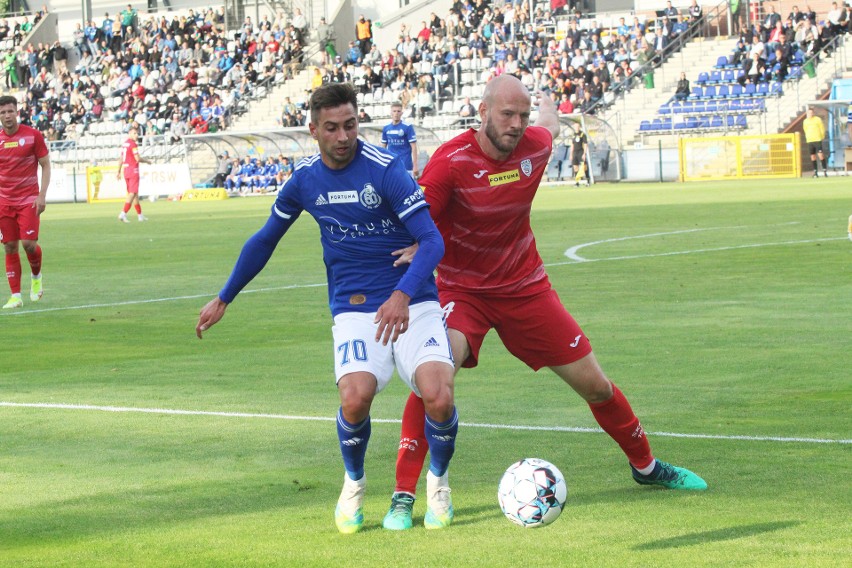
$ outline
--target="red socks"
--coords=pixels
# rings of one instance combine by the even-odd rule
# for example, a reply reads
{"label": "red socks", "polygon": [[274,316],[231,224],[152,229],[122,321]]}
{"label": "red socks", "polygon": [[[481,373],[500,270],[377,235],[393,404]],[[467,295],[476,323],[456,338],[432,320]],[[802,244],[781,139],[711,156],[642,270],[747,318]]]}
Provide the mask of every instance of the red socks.
{"label": "red socks", "polygon": [[[634,414],[628,401],[618,387],[613,384],[613,396],[608,400],[600,403],[588,404],[600,427],[615,440],[627,456],[630,463],[639,470],[650,465],[654,459],[647,439],[638,418]],[[396,484],[395,491],[415,494],[417,484],[428,450],[428,445],[424,434],[425,422],[425,408],[420,398],[411,393],[405,407],[402,420],[400,443],[396,465]]]}
{"label": "red socks", "polygon": [[21,290],[21,262],[19,254],[17,252],[12,254],[6,254],[5,258],[6,274],[12,294],[20,294]]}
{"label": "red socks", "polygon": [[396,483],[395,492],[405,492],[415,496],[417,483],[421,473],[428,450],[428,444],[424,433],[425,423],[425,407],[421,399],[411,392],[405,407],[402,420],[401,435],[396,466]]}
{"label": "red socks", "polygon": [[650,446],[638,418],[634,414],[627,400],[617,386],[613,384],[613,395],[609,400],[599,403],[590,403],[589,406],[596,420],[603,430],[615,440],[627,456],[630,463],[637,469],[645,468],[653,462],[654,458],[651,452]]}
{"label": "red socks", "polygon": [[137,214],[141,214],[142,213],[141,204],[135,202],[134,207]]}
{"label": "red socks", "polygon": [[31,268],[31,274],[36,276],[40,275],[42,262],[42,250],[40,246],[36,245],[36,249],[33,254],[27,253],[27,257]]}
{"label": "red socks", "polygon": [[130,210],[131,205],[129,202],[125,202],[124,206],[123,207],[123,213],[127,214],[126,213]]}

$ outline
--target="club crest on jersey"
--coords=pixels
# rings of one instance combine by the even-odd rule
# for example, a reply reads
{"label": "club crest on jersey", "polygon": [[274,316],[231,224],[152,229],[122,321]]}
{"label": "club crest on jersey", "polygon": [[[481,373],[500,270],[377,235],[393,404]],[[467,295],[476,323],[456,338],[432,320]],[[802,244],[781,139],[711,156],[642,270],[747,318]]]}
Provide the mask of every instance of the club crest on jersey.
{"label": "club crest on jersey", "polygon": [[530,159],[524,159],[521,163],[521,170],[525,176],[529,177],[531,175],[532,171],[532,164]]}
{"label": "club crest on jersey", "polygon": [[382,198],[375,190],[371,184],[367,183],[364,187],[359,196],[360,203],[367,209],[376,209],[382,202]]}

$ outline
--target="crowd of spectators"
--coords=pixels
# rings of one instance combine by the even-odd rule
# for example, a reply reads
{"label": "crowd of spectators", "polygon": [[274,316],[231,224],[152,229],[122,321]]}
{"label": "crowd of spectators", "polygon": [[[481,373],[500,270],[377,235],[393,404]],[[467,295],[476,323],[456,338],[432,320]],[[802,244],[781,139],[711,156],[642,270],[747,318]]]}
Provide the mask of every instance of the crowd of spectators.
{"label": "crowd of spectators", "polygon": [[227,127],[232,116],[242,111],[259,88],[292,76],[301,64],[307,24],[297,13],[291,20],[281,12],[274,18],[264,17],[256,23],[248,16],[238,31],[225,33],[223,8],[155,16],[144,18],[130,4],[113,18],[106,12],[102,19],[77,25],[73,35],[73,47],[76,64],[68,66],[68,50],[58,42],[52,45],[27,43],[24,23],[14,28],[0,21],[0,37],[4,32],[17,39],[4,57],[6,89],[24,91],[19,120],[40,129],[49,140],[76,139],[83,133],[91,122],[105,119],[122,122],[125,130],[134,122],[144,134],[161,134],[173,142],[187,133],[213,132]]}
{"label": "crowd of spectators", "polygon": [[[244,108],[260,86],[292,77],[303,64],[309,24],[298,8],[290,18],[283,13],[254,22],[249,16],[238,30],[225,31],[223,8],[143,17],[130,5],[118,14],[76,25],[71,46],[26,43],[26,34],[46,12],[12,22],[0,20],[0,40],[12,39],[12,45],[3,58],[6,89],[24,89],[20,120],[43,131],[49,140],[77,139],[91,122],[106,119],[137,124],[144,134],[161,134],[173,142],[185,135],[226,129],[232,116]],[[362,95],[382,93],[382,101],[402,101],[406,116],[422,118],[437,111],[446,100],[461,100],[466,76],[473,71],[479,84],[505,73],[516,74],[531,90],[550,92],[561,113],[594,113],[608,91],[631,88],[647,69],[679,46],[682,33],[703,20],[702,7],[694,0],[688,10],[674,9],[669,1],[655,18],[627,17],[604,29],[593,18],[585,17],[573,1],[551,0],[549,11],[539,7],[531,14],[529,4],[486,0],[457,0],[442,18],[434,12],[417,26],[401,24],[394,43],[380,46],[374,42],[372,21],[360,15],[347,45],[338,45],[331,26],[322,19],[316,29],[323,61],[312,71],[311,88],[325,83],[351,81]],[[847,32],[852,21],[845,5],[840,3],[820,23],[812,11],[800,12],[795,6],[785,21],[768,5],[766,17],[744,32],[732,59],[745,68],[745,81],[767,76],[784,77],[794,53],[814,54],[836,34]],[[277,123],[283,126],[304,126],[306,97],[285,103]],[[468,109],[458,115],[466,125],[475,120]],[[69,49],[73,49],[75,65],[69,67]],[[567,27],[557,29],[557,20],[567,21]]]}
{"label": "crowd of spectators", "polygon": [[[691,8],[683,14],[667,3],[665,15],[650,22],[635,16],[629,23],[623,17],[616,26],[604,29],[593,19],[585,17],[575,3],[551,1],[551,11],[538,7],[532,14],[528,3],[496,2],[489,0],[457,0],[442,18],[433,12],[417,26],[401,25],[394,44],[379,46],[372,41],[371,22],[360,15],[351,39],[341,50],[331,49],[325,63],[315,69],[311,87],[330,82],[352,81],[361,94],[383,93],[383,100],[398,100],[403,103],[406,117],[421,118],[442,108],[442,102],[461,98],[465,71],[473,69],[477,71],[476,83],[483,83],[504,73],[516,74],[529,88],[549,91],[563,112],[593,112],[608,90],[627,89],[633,86],[645,68],[658,61],[678,46],[680,35],[703,17],[701,6],[694,0]],[[569,21],[566,32],[557,34],[557,19]]]}
{"label": "crowd of spectators", "polygon": [[835,37],[852,31],[852,20],[849,9],[845,3],[832,2],[832,7],[822,20],[808,5],[806,11],[799,10],[798,6],[793,6],[786,19],[776,12],[775,8],[769,5],[763,18],[744,31],[730,57],[731,64],[740,65],[743,72],[738,78],[739,84],[773,81],[783,81],[788,77],[791,67],[812,59],[815,65],[818,61],[818,54],[831,43]]}

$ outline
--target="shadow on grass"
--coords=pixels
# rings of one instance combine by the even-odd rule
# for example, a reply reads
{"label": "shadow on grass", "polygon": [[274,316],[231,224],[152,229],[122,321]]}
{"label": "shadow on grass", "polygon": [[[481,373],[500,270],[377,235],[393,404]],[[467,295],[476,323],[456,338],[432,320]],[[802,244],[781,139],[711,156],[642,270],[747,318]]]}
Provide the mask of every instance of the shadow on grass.
{"label": "shadow on grass", "polygon": [[316,487],[296,482],[269,483],[261,480],[238,479],[234,480],[189,484],[181,484],[104,493],[44,504],[40,506],[8,510],[0,513],[0,532],[3,536],[3,545],[12,547],[52,541],[71,540],[89,536],[183,524],[193,520],[258,512],[277,509],[304,508],[316,499]]}
{"label": "shadow on grass", "polygon": [[650,542],[634,547],[634,550],[656,550],[704,544],[711,542],[727,541],[785,529],[801,525],[801,521],[778,521],[780,522],[763,523],[726,528],[683,535]]}

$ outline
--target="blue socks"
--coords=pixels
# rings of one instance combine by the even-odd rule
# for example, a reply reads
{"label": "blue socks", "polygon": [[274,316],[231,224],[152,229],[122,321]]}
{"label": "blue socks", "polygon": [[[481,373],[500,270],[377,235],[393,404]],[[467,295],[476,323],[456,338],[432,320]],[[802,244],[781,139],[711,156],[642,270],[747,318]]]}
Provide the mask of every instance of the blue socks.
{"label": "blue socks", "polygon": [[371,425],[369,416],[358,424],[352,424],[343,419],[342,408],[338,410],[337,421],[337,431],[345,469],[350,479],[356,481],[364,477],[364,464],[367,447],[371,432]]}
{"label": "blue socks", "polygon": [[452,416],[445,422],[435,422],[427,414],[424,429],[429,448],[430,456],[430,470],[435,476],[440,477],[446,473],[455,448],[455,441],[458,429],[458,415],[454,406]]}

